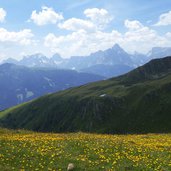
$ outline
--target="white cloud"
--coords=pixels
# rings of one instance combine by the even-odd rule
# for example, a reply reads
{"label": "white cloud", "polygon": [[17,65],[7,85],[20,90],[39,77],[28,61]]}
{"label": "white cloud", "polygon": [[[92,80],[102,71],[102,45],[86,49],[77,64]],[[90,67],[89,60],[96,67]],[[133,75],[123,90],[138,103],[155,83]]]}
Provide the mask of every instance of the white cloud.
{"label": "white cloud", "polygon": [[6,11],[2,8],[0,8],[0,22],[4,22],[5,21],[6,13],[7,15]]}
{"label": "white cloud", "polygon": [[159,21],[154,25],[157,26],[162,26],[171,25],[171,11],[170,11],[167,13],[161,14],[159,18]]}
{"label": "white cloud", "polygon": [[10,32],[3,28],[0,28],[0,42],[5,43],[5,42],[8,43],[16,43],[22,45],[27,45],[31,44],[32,40],[33,35],[34,36],[31,30],[29,29],[25,29],[18,32]]}
{"label": "white cloud", "polygon": [[58,26],[59,28],[69,30],[75,31],[83,29],[83,30],[87,30],[91,31],[95,29],[96,27],[93,23],[87,20],[80,19],[76,18],[72,18],[67,20],[63,23],[60,23]]}
{"label": "white cloud", "polygon": [[91,9],[86,9],[84,12],[86,18],[87,16],[87,19],[85,19],[71,18],[67,20],[62,23],[59,23],[58,26],[59,28],[74,31],[83,30],[90,31],[103,30],[106,26],[112,19],[112,18],[109,14],[107,10],[103,9],[93,8]]}
{"label": "white cloud", "polygon": [[135,20],[131,21],[129,20],[125,20],[124,25],[125,23],[125,27],[131,30],[136,30],[142,28],[143,26],[139,21]]}
{"label": "white cloud", "polygon": [[135,20],[131,21],[126,19],[124,23],[127,30],[125,33],[121,33],[115,30],[113,30],[109,32],[102,31],[97,29],[92,32],[87,29],[88,30],[78,28],[74,28],[72,33],[65,35],[61,36],[57,36],[52,33],[48,34],[45,38],[44,41],[44,45],[50,49],[53,53],[57,52],[59,53],[64,57],[68,57],[78,55],[87,55],[93,52],[100,50],[104,50],[111,47],[112,45],[116,43],[120,44],[123,48],[130,52],[138,51],[139,52],[145,53],[151,49],[151,48],[156,46],[160,46],[162,47],[171,45],[170,33],[164,34],[166,35],[161,36],[154,30],[148,27],[143,25],[140,21]]}
{"label": "white cloud", "polygon": [[51,8],[46,7],[42,7],[42,11],[38,12],[36,10],[32,12],[30,19],[31,20],[36,24],[40,26],[48,24],[55,24],[62,20],[63,20],[63,18],[62,14],[60,14],[56,12]]}
{"label": "white cloud", "polygon": [[113,18],[114,17],[110,16],[108,11],[104,9],[92,8],[90,9],[86,9],[84,12],[84,13],[86,16],[86,17],[90,18],[91,21],[95,24],[101,29],[105,29],[104,28]]}
{"label": "white cloud", "polygon": [[166,37],[171,38],[171,32],[167,32],[166,35]]}
{"label": "white cloud", "polygon": [[5,56],[4,52],[0,52],[0,63],[4,58],[5,60],[6,54]]}
{"label": "white cloud", "polygon": [[122,35],[118,32],[114,30],[113,31],[109,33],[100,31],[92,32],[88,32],[84,30],[81,30],[74,32],[65,36],[55,36],[55,35],[51,33],[46,36],[45,38],[44,45],[49,48],[53,53],[57,52],[61,54],[64,57],[76,56],[81,55],[86,55],[93,52],[106,49],[110,47],[115,43],[116,43],[115,40],[119,40],[121,36]]}
{"label": "white cloud", "polygon": [[[37,43],[34,39],[34,35],[30,29],[25,29],[18,31],[9,31],[3,28],[0,28],[0,61],[4,59],[6,59],[10,57],[18,59],[22,57],[20,55],[21,51],[23,51],[27,53],[34,53],[37,48],[38,48]],[[40,43],[39,46],[41,46]]]}
{"label": "white cloud", "polygon": [[167,46],[169,43],[171,46],[171,40],[168,39],[166,35],[161,36],[154,30],[148,27],[143,25],[143,24],[136,20],[131,21],[127,20],[125,21],[125,25],[128,29],[129,30],[125,32],[123,36],[123,43],[122,41],[123,47],[129,51],[138,51],[143,53],[148,51],[153,47],[158,46],[162,46],[160,47]]}

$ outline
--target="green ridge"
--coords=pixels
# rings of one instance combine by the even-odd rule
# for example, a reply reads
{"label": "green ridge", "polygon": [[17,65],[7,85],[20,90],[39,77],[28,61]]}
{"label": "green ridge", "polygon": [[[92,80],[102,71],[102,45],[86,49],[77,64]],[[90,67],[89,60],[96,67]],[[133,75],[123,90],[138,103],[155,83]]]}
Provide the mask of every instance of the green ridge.
{"label": "green ridge", "polygon": [[101,81],[70,89],[56,93],[44,96],[35,100],[7,110],[0,113],[0,126],[11,128],[22,128],[32,130],[47,132],[51,131],[56,132],[69,132],[82,131],[87,132],[110,133],[146,133],[151,132],[156,133],[171,132],[171,63],[171,57],[167,57],[165,58],[153,60],[143,66],[136,69],[122,76],[103,81]]}

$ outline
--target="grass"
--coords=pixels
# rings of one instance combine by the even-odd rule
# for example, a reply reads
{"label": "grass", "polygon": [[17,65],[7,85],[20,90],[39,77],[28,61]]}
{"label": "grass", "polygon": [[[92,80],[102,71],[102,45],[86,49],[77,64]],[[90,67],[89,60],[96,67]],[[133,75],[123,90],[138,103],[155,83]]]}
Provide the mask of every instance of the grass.
{"label": "grass", "polygon": [[70,163],[74,163],[75,167],[74,171],[127,171],[131,170],[140,171],[152,171],[154,170],[167,171],[171,170],[171,134],[157,134],[135,135],[104,135],[98,134],[76,133],[63,134],[43,133],[28,132],[19,130],[15,131],[12,130],[0,129],[0,171],[23,170],[46,170],[63,171],[67,170],[67,165]]}

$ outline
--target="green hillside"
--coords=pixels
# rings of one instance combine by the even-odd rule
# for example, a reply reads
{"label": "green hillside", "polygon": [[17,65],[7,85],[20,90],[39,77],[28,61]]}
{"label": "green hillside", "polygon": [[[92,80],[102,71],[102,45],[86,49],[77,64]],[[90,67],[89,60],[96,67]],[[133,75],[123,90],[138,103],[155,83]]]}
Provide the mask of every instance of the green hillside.
{"label": "green hillside", "polygon": [[22,128],[32,130],[48,132],[50,131],[57,132],[70,132],[81,131],[107,133],[128,133],[171,132],[171,57],[167,57],[165,58],[153,60],[145,65],[122,76],[103,81],[93,83],[75,88],[70,89],[53,94],[48,95],[8,110],[0,112],[0,126],[11,128]]}

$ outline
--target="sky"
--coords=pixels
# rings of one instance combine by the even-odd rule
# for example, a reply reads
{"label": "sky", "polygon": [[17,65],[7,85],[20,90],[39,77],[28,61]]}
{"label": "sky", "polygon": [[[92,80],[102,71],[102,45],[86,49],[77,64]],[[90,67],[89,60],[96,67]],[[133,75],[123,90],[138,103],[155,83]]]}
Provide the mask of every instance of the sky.
{"label": "sky", "polygon": [[4,59],[10,58],[20,59],[24,56],[39,53],[44,54],[49,57],[58,52],[63,58],[68,58],[72,56],[84,56],[99,50],[104,50],[110,48],[117,43],[129,53],[139,52],[140,53],[146,53],[153,47],[171,47],[171,0],[28,0],[0,0],[0,61]]}

